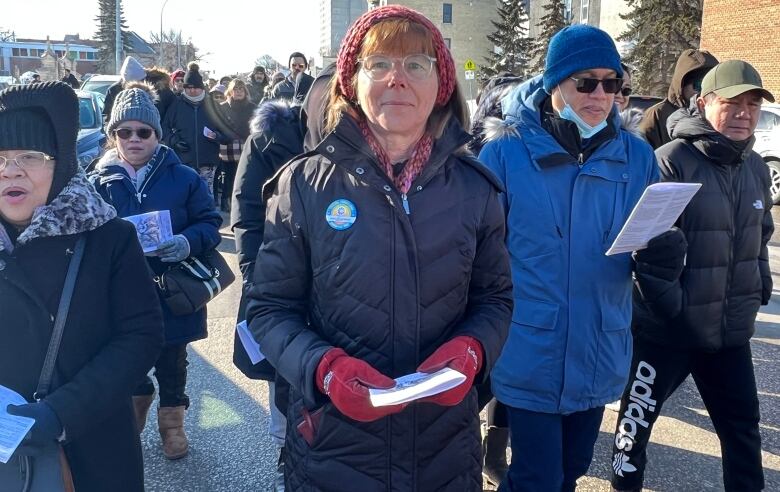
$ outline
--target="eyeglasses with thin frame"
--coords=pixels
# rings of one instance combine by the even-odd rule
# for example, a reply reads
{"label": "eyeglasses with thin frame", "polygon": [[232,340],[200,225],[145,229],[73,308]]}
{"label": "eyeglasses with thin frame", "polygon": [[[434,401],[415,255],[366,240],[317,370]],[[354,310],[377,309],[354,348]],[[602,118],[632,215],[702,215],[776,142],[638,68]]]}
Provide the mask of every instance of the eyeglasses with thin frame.
{"label": "eyeglasses with thin frame", "polygon": [[589,78],[581,77],[583,78],[568,77],[574,81],[577,92],[584,93],[591,93],[595,91],[600,83],[601,84],[605,93],[612,94],[617,94],[621,90],[623,82],[623,78],[609,78],[605,79]]}
{"label": "eyeglasses with thin frame", "polygon": [[133,134],[137,135],[140,139],[145,140],[151,137],[154,131],[149,128],[132,129],[126,128],[120,128],[113,131],[114,135],[123,140],[126,140],[131,138]]}
{"label": "eyeglasses with thin frame", "polygon": [[357,61],[361,64],[362,70],[374,81],[380,82],[386,80],[398,62],[401,62],[402,70],[409,79],[417,81],[421,81],[426,79],[431,75],[436,59],[424,54],[412,54],[400,59],[378,54],[368,56]]}
{"label": "eyeglasses with thin frame", "polygon": [[18,154],[13,158],[0,156],[0,172],[6,169],[6,168],[10,162],[14,162],[18,168],[27,171],[43,167],[48,162],[54,160],[53,158],[42,152],[33,151]]}

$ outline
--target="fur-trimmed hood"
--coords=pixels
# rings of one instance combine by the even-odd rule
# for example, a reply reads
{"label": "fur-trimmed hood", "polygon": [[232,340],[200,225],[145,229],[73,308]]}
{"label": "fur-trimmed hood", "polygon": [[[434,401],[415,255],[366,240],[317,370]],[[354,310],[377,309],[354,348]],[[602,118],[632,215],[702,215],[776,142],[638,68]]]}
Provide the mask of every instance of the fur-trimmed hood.
{"label": "fur-trimmed hood", "polygon": [[[36,209],[30,223],[19,236],[17,240],[17,245],[22,245],[38,238],[66,236],[95,230],[117,216],[116,210],[99,195],[87,178],[83,171],[79,170],[58,195],[48,204]],[[3,230],[0,236],[0,250],[13,250],[13,246]]]}
{"label": "fur-trimmed hood", "polygon": [[158,92],[166,89],[170,88],[170,74],[166,71],[158,67],[154,67],[146,71],[146,76],[145,81],[152,85]]}
{"label": "fur-trimmed hood", "polygon": [[275,100],[262,103],[254,112],[250,125],[250,129],[251,133],[265,133],[271,131],[274,126],[284,121],[289,122],[295,119],[295,113],[296,109],[292,108],[290,104],[283,100]]}
{"label": "fur-trimmed hood", "polygon": [[644,134],[639,127],[643,117],[643,112],[636,108],[632,108],[628,107],[619,114],[620,118],[621,128],[627,131],[638,138],[645,140]]}

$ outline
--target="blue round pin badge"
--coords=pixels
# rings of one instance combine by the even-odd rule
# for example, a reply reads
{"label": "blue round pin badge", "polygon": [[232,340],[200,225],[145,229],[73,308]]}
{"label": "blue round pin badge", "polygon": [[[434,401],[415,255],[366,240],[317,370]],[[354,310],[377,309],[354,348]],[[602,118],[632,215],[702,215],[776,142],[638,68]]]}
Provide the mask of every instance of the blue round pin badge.
{"label": "blue round pin badge", "polygon": [[351,201],[344,199],[338,199],[331,203],[326,210],[325,219],[329,226],[336,230],[344,230],[349,228],[355,223],[357,216],[357,208]]}

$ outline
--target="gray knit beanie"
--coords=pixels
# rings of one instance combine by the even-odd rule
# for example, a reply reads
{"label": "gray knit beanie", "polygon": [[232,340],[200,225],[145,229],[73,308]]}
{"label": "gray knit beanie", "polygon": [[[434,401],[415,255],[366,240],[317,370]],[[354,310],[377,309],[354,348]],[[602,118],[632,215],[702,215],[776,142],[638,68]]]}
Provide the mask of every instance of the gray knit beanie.
{"label": "gray knit beanie", "polygon": [[124,90],[117,95],[112,109],[111,116],[106,129],[109,134],[113,132],[122,122],[129,121],[138,121],[146,124],[153,128],[156,134],[158,139],[162,137],[162,130],[160,122],[160,113],[153,103],[156,97],[156,93],[152,87],[142,83],[132,83]]}

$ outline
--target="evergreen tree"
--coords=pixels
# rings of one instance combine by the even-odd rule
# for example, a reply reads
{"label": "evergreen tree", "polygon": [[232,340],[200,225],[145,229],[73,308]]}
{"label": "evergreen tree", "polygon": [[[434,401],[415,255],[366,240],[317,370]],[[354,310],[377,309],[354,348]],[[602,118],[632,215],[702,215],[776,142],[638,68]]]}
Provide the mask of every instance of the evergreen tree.
{"label": "evergreen tree", "polygon": [[487,63],[481,66],[480,79],[486,79],[494,76],[501,72],[507,71],[521,77],[528,77],[530,70],[530,54],[534,44],[533,39],[528,37],[528,16],[524,4],[525,0],[500,0],[500,4],[497,9],[499,21],[490,21],[497,30],[491,34],[487,35],[488,40],[495,46],[494,50],[490,52],[489,56],[484,58]]}
{"label": "evergreen tree", "polygon": [[101,73],[112,74],[117,73],[120,68],[115,66],[115,48],[116,42],[115,17],[116,1],[120,2],[120,27],[122,31],[122,49],[123,53],[127,53],[130,48],[126,22],[125,22],[121,4],[121,0],[98,0],[99,8],[99,13],[96,19],[98,29],[95,36],[99,48],[97,63],[98,69]]}
{"label": "evergreen tree", "polygon": [[531,72],[533,74],[537,74],[544,71],[546,56],[550,40],[556,33],[568,25],[569,23],[565,17],[564,4],[563,0],[550,0],[544,7],[546,13],[540,20],[537,26],[541,28],[541,33],[536,40],[534,48],[530,58],[534,61]]}
{"label": "evergreen tree", "polygon": [[639,93],[664,97],[671,79],[676,61],[683,50],[690,48],[697,48],[699,44],[702,15],[702,0],[627,0],[628,5],[632,10],[620,17],[628,22],[628,29],[619,36],[617,40],[626,42],[630,45],[625,61],[634,67],[633,87],[635,92]]}

